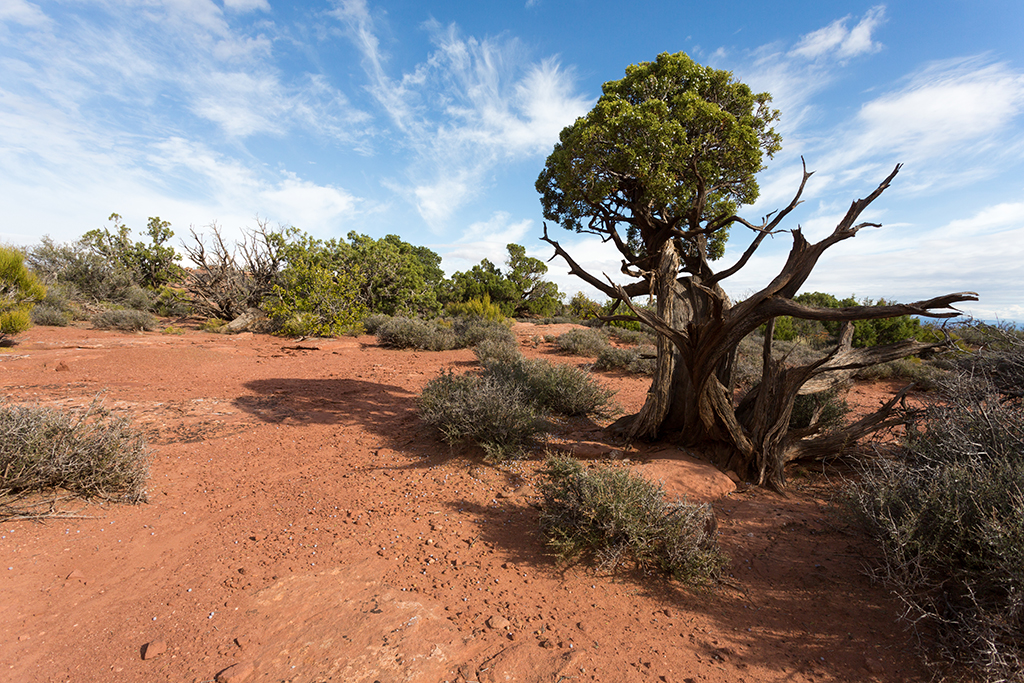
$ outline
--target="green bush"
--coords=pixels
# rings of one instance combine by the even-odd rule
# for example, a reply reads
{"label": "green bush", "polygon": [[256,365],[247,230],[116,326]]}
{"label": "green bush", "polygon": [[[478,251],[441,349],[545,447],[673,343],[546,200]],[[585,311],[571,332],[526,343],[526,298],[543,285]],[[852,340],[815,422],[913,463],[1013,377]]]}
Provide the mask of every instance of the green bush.
{"label": "green bush", "polygon": [[487,459],[497,461],[518,457],[544,428],[533,405],[527,398],[521,388],[504,382],[495,377],[466,375],[461,376],[447,372],[428,382],[419,398],[419,411],[424,421],[438,428],[449,443],[472,439],[483,448]]}
{"label": "green bush", "polygon": [[515,336],[511,331],[509,324],[504,319],[499,321],[476,318],[456,319],[452,326],[457,338],[457,345],[461,348],[475,346],[487,340],[515,345],[518,343]]}
{"label": "green bush", "polygon": [[0,340],[9,335],[17,334],[31,327],[30,312],[35,304],[43,300],[46,293],[45,287],[39,283],[36,277],[25,267],[23,254],[19,250],[0,246]]}
{"label": "green bush", "polygon": [[474,298],[464,302],[451,302],[445,305],[445,313],[450,316],[468,318],[478,318],[498,322],[503,322],[506,318],[500,306],[491,302],[489,294],[485,293],[482,298]]}
{"label": "green bush", "polygon": [[358,268],[338,269],[324,266],[312,259],[308,253],[296,251],[273,287],[271,297],[262,304],[269,317],[278,328],[278,333],[289,336],[310,336],[329,337],[340,336],[361,325],[360,321],[366,316],[367,308],[356,301],[360,279]]}
{"label": "green bush", "polygon": [[704,584],[716,579],[726,562],[718,547],[713,510],[709,505],[695,505],[683,501],[665,502],[663,488],[619,467],[605,467],[593,472],[588,471],[576,460],[563,456],[554,456],[547,459],[546,480],[541,486],[542,502],[540,525],[548,545],[562,561],[571,561],[583,555],[604,570],[614,570],[628,561],[643,570],[655,570],[692,584]]}
{"label": "green bush", "polygon": [[602,314],[602,308],[600,304],[592,300],[581,292],[577,292],[572,298],[568,305],[569,314],[576,320],[584,320],[593,319]]}
{"label": "green bush", "polygon": [[93,316],[91,322],[95,329],[113,329],[125,331],[144,331],[156,329],[158,321],[153,315],[145,311],[129,309],[110,309]]}
{"label": "green bush", "polygon": [[608,346],[607,337],[602,333],[593,329],[573,329],[557,337],[556,343],[560,351],[574,355],[592,357],[598,356],[602,349]]}
{"label": "green bush", "polygon": [[36,516],[41,514],[23,499],[26,494],[62,489],[86,498],[96,497],[134,503],[146,501],[145,484],[148,473],[148,454],[142,435],[124,418],[112,418],[95,402],[84,414],[76,416],[52,409],[10,405],[0,399],[0,501],[0,518],[15,516]]}
{"label": "green bush", "polygon": [[[882,460],[849,489],[849,501],[883,549],[884,565],[878,570],[908,607],[907,618],[926,633],[937,635],[940,651],[952,660],[975,666],[988,682],[1024,679],[1024,439],[1024,408],[1020,401],[1024,382],[1020,379],[1010,387],[998,385],[999,365],[977,356],[961,359],[962,367],[942,380],[943,400],[930,407],[919,425],[909,429],[906,451],[902,458]],[[1024,343],[1009,341],[1009,350],[997,352],[1003,363],[1024,369]]]}

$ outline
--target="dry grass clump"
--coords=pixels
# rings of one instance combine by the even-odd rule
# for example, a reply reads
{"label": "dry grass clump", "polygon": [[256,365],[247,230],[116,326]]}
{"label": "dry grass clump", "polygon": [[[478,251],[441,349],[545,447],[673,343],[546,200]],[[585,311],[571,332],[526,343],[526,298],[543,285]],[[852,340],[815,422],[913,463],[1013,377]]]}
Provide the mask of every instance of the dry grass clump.
{"label": "dry grass clump", "polygon": [[32,494],[65,491],[75,496],[134,503],[146,501],[145,484],[148,474],[148,452],[142,435],[124,418],[110,417],[95,400],[83,414],[75,415],[48,408],[11,405],[0,399],[0,519],[47,516],[55,511],[39,511],[40,502],[29,502]]}
{"label": "dry grass clump", "polygon": [[719,549],[715,532],[714,512],[709,505],[690,504],[684,501],[665,502],[663,488],[621,468],[608,466],[591,472],[575,459],[564,456],[548,456],[546,472],[547,481],[542,484],[541,528],[549,546],[562,561],[572,561],[582,556],[593,561],[602,569],[611,571],[628,562],[645,571],[658,571],[690,584],[705,584],[715,579],[726,562]]}

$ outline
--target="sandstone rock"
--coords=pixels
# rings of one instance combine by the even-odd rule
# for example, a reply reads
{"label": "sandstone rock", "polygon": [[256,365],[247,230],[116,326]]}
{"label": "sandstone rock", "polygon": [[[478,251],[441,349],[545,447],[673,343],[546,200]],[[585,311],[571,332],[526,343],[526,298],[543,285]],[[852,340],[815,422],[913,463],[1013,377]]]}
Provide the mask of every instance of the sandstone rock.
{"label": "sandstone rock", "polygon": [[493,615],[486,622],[490,628],[498,630],[507,628],[511,625],[508,619],[500,615]]}
{"label": "sandstone rock", "polygon": [[253,673],[254,669],[253,665],[248,662],[241,662],[221,671],[217,674],[215,679],[216,683],[240,683]]}
{"label": "sandstone rock", "polygon": [[167,651],[167,643],[163,640],[154,640],[144,645],[143,650],[142,657],[145,661],[151,659]]}
{"label": "sandstone rock", "polygon": [[867,658],[865,661],[865,668],[873,674],[880,675],[885,672],[885,668],[882,662],[879,660],[871,658]]}

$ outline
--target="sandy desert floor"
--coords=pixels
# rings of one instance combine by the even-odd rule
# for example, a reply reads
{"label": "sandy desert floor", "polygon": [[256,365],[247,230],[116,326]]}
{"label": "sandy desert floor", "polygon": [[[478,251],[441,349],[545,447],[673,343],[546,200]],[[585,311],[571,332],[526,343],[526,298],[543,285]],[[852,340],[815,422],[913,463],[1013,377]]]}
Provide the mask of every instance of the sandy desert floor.
{"label": "sandy desert floor", "polygon": [[[501,467],[486,466],[470,448],[451,448],[417,418],[415,398],[425,383],[447,367],[466,372],[476,365],[471,350],[437,353],[382,349],[372,337],[296,341],[260,335],[222,336],[189,328],[181,335],[35,327],[0,355],[0,393],[10,401],[69,409],[83,407],[98,395],[109,410],[129,416],[146,433],[152,454],[147,504],[134,505],[63,503],[67,518],[4,522],[0,528],[0,681],[210,681],[230,666],[253,669],[244,680],[313,683],[328,681],[515,681],[788,682],[929,680],[917,658],[914,638],[898,620],[901,606],[865,574],[877,555],[865,538],[828,509],[839,475],[795,476],[787,496],[734,485],[725,475],[665,443],[624,451],[591,420],[559,421],[549,443],[594,463],[612,459],[664,483],[669,493],[714,502],[722,546],[730,562],[723,585],[701,591],[626,570],[612,575],[554,563],[537,534],[537,485],[542,455]],[[516,324],[525,354],[577,365],[587,360],[560,355],[539,339],[562,328]],[[599,374],[626,412],[640,407],[650,380],[615,374]],[[850,399],[861,406],[876,405],[891,386],[858,386]]]}

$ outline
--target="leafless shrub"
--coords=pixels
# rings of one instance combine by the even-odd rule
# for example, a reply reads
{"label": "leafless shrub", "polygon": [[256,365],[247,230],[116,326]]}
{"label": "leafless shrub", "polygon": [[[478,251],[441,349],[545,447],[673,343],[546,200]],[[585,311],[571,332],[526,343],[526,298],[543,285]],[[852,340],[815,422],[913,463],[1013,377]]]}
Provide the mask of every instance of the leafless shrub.
{"label": "leafless shrub", "polygon": [[190,228],[193,244],[183,243],[183,249],[196,267],[190,271],[185,283],[194,311],[201,316],[232,320],[250,309],[259,308],[264,299],[271,294],[282,265],[285,237],[283,232],[271,230],[267,221],[257,218],[257,228],[243,232],[243,238],[231,247],[226,243],[219,227],[215,223],[210,226],[209,246],[206,236]]}
{"label": "leafless shrub", "polygon": [[146,501],[145,484],[148,474],[148,453],[143,437],[126,419],[111,417],[97,400],[78,415],[47,408],[11,405],[0,399],[0,519],[31,518],[57,514],[50,501],[42,501],[49,509],[40,510],[40,503],[32,494],[62,491],[81,497],[136,503]]}

